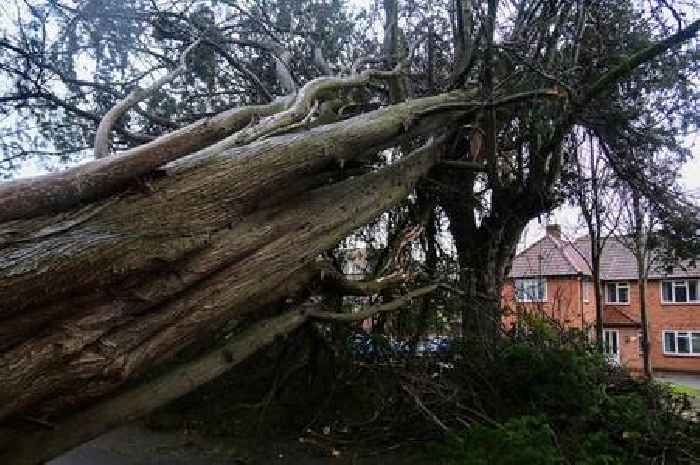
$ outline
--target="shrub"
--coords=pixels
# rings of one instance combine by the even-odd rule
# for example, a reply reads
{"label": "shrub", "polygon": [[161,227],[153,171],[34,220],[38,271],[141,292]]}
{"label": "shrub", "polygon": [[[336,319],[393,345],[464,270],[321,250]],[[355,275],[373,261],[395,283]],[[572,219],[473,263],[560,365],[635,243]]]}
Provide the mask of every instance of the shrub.
{"label": "shrub", "polygon": [[697,464],[700,456],[700,425],[687,418],[689,402],[666,385],[635,380],[618,368],[609,367],[596,347],[586,342],[579,334],[562,331],[544,321],[535,321],[526,332],[508,337],[490,357],[472,358],[462,372],[460,381],[466,390],[473,392],[478,406],[494,422],[476,425],[452,438],[446,447],[447,463],[454,465],[504,465],[517,464],[540,465],[561,464],[590,465]]}
{"label": "shrub", "polygon": [[530,416],[524,416],[507,421],[502,427],[477,425],[464,433],[459,437],[451,439],[447,454],[447,461],[452,464],[467,465],[520,465],[524,464],[559,465],[564,463],[562,456],[554,441],[555,436],[544,417]]}

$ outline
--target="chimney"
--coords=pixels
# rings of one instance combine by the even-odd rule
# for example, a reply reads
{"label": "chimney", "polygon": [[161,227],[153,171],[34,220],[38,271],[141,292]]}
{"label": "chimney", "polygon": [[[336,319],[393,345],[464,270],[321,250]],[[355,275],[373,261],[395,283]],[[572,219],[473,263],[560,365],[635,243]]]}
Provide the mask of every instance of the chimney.
{"label": "chimney", "polygon": [[549,236],[553,237],[557,239],[561,239],[561,228],[559,224],[549,224],[547,225],[546,226],[546,235]]}

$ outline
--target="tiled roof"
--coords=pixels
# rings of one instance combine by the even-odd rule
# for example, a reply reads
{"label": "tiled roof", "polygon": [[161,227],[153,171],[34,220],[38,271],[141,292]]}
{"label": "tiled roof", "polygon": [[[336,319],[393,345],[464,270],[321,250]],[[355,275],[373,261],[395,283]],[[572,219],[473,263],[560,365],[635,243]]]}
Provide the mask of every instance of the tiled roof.
{"label": "tiled roof", "polygon": [[640,322],[635,318],[629,315],[623,310],[619,308],[613,307],[611,308],[609,307],[604,309],[604,326],[608,327],[623,326],[641,326]]}
{"label": "tiled roof", "polygon": [[511,277],[530,277],[547,275],[548,276],[576,275],[580,273],[589,274],[588,267],[583,259],[574,248],[557,238],[547,235],[516,256],[513,262],[510,274]]}
{"label": "tiled roof", "polygon": [[[590,277],[590,241],[587,236],[578,239],[572,242],[564,241],[556,237],[547,235],[516,256],[509,276],[514,278],[523,277],[576,275],[581,274]],[[633,280],[638,278],[636,261],[632,253],[626,245],[617,238],[609,238],[606,242],[602,255],[601,266],[601,280]],[[649,279],[700,277],[700,267],[693,265],[689,262],[683,262],[669,273],[667,270],[656,267],[652,267],[649,274]]]}

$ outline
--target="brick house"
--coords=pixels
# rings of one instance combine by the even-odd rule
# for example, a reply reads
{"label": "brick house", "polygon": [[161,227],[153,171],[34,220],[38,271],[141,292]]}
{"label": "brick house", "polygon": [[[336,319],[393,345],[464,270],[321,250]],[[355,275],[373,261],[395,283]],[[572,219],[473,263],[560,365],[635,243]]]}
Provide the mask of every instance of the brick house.
{"label": "brick house", "polygon": [[[566,327],[583,329],[593,336],[595,321],[595,295],[587,258],[590,254],[590,240],[581,238],[572,243],[562,240],[559,225],[549,225],[545,236],[515,257],[503,295],[504,305],[512,310],[506,318],[506,324],[513,324],[519,312],[526,311],[542,312],[559,321]],[[685,264],[684,269],[678,267],[669,273],[651,269],[647,286],[647,309],[649,317],[650,354],[654,370],[700,373],[700,268]],[[601,259],[601,274],[604,299],[604,334],[606,351],[610,358],[634,371],[641,371],[643,364],[641,356],[641,331],[636,261],[630,251],[620,242],[612,238],[607,241]]]}

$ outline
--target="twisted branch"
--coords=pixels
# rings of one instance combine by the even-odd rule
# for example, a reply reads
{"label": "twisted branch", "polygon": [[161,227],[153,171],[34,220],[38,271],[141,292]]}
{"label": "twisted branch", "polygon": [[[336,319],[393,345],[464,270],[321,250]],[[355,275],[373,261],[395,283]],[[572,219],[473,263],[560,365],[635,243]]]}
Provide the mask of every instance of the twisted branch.
{"label": "twisted branch", "polygon": [[145,98],[160,89],[162,86],[171,82],[187,70],[187,58],[189,54],[201,41],[197,40],[186,49],[181,58],[179,66],[169,73],[157,80],[147,88],[136,88],[131,92],[122,100],[113,106],[104,116],[100,122],[96,132],[94,154],[96,159],[107,157],[111,152],[110,134],[118,119],[128,111],[132,107]]}

